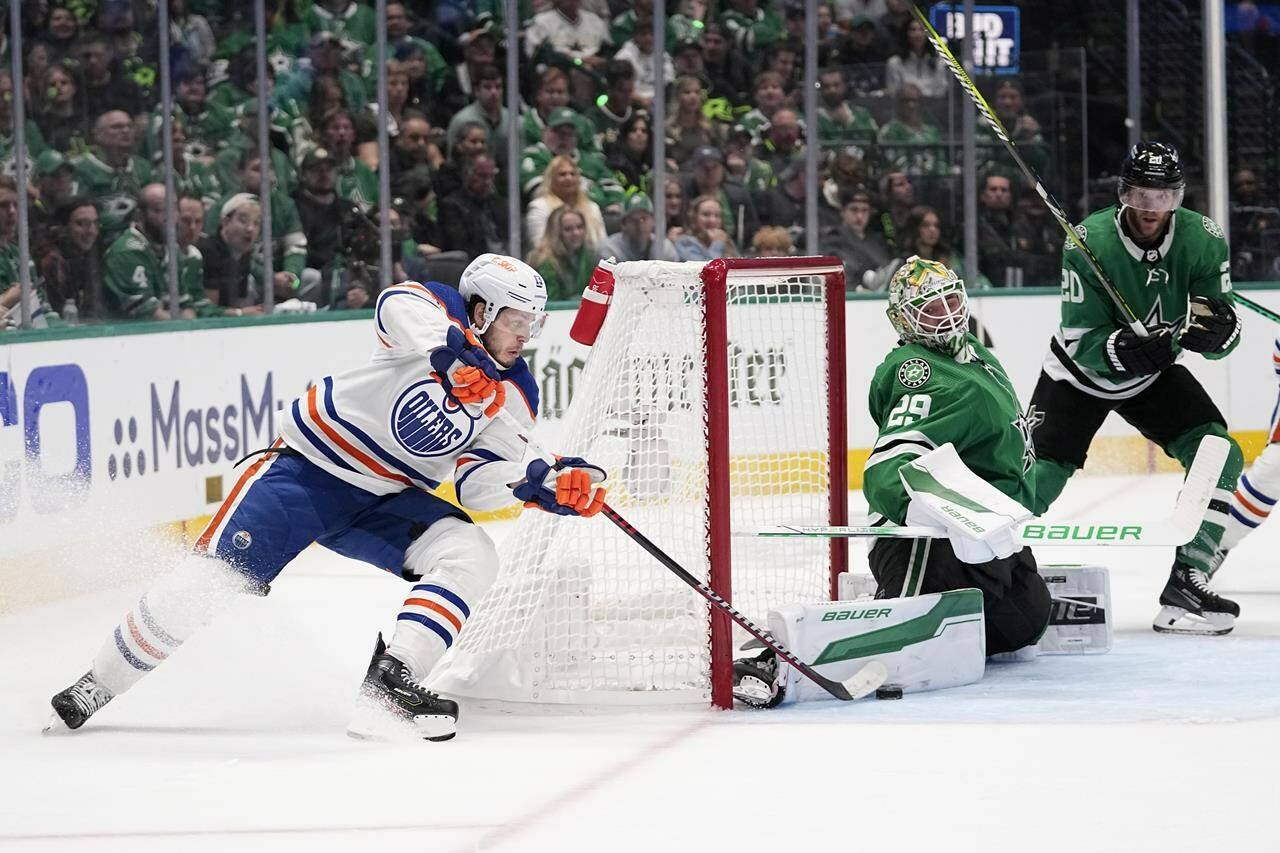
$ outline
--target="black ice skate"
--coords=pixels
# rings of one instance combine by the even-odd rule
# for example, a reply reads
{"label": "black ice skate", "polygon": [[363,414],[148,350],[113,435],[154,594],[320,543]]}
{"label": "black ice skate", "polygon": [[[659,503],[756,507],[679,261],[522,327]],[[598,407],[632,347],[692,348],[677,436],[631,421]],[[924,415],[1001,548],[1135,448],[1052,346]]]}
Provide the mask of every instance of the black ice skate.
{"label": "black ice skate", "polygon": [[1165,633],[1208,635],[1222,635],[1230,632],[1239,613],[1238,604],[1212,592],[1208,586],[1208,577],[1204,571],[1176,562],[1160,598],[1161,610],[1153,622],[1154,631]]}
{"label": "black ice skate", "polygon": [[365,739],[393,739],[407,735],[421,737],[431,741],[443,741],[455,737],[459,705],[427,690],[414,680],[407,666],[387,652],[385,643],[379,634],[373,656],[358,697],[356,710],[347,732],[350,736]]}
{"label": "black ice skate", "polygon": [[735,659],[733,670],[733,694],[735,699],[749,706],[757,708],[771,708],[781,703],[785,695],[785,689],[780,685],[776,654],[770,649],[766,649],[754,658]]}
{"label": "black ice skate", "polygon": [[91,669],[71,686],[52,697],[51,704],[55,713],[50,719],[44,730],[46,734],[64,727],[71,730],[78,729],[97,711],[107,704],[114,696],[109,690],[97,683]]}

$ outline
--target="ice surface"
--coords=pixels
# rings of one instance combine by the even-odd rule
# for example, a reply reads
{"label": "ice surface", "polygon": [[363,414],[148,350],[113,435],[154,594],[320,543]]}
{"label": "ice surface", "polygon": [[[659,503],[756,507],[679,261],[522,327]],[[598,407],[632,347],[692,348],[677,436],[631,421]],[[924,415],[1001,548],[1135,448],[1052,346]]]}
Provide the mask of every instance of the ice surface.
{"label": "ice surface", "polygon": [[[77,734],[40,736],[50,695],[76,678],[139,589],[138,584],[18,612],[0,621],[0,850],[378,850],[799,850],[838,849],[1027,851],[1192,849],[1277,850],[1274,779],[1280,756],[1280,525],[1273,522],[1233,552],[1215,585],[1243,607],[1235,632],[1226,638],[1160,637],[1148,628],[1171,558],[1170,549],[1040,549],[1041,561],[1110,564],[1118,633],[1111,654],[992,665],[981,684],[886,702],[817,702],[764,712],[658,711],[599,714],[514,714],[464,708],[459,737],[445,744],[369,744],[344,736],[347,715],[378,630],[387,630],[403,594],[402,582],[315,548],[279,579],[270,598],[245,600]],[[1147,478],[1082,478],[1070,484],[1054,515],[1113,510],[1156,518],[1171,506],[1177,480],[1167,475]]]}

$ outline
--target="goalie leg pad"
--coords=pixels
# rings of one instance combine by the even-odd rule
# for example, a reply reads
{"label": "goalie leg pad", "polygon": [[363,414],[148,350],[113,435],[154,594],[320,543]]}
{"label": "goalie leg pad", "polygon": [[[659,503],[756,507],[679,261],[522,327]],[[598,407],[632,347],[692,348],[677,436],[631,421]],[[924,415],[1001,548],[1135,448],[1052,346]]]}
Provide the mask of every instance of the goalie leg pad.
{"label": "goalie leg pad", "polygon": [[484,531],[469,522],[453,517],[446,517],[436,522],[411,544],[405,557],[405,569],[420,576],[407,597],[397,617],[396,628],[387,652],[409,667],[415,679],[424,680],[442,656],[455,642],[474,606],[485,594],[496,578],[498,567],[498,556],[492,541]]}
{"label": "goalie leg pad", "polygon": [[[981,679],[985,668],[986,644],[982,593],[974,588],[911,597],[792,605],[769,611],[768,623],[771,633],[801,658],[808,661],[825,676],[839,680],[849,678],[872,659],[885,665],[889,673],[885,682],[901,687],[904,692],[918,692],[973,683]],[[825,691],[784,664],[778,691],[786,696],[784,702],[831,698]]]}
{"label": "goalie leg pad", "polygon": [[1037,642],[1049,621],[1050,595],[1036,570],[1036,563],[1030,547],[1010,557],[972,565],[957,559],[948,540],[880,539],[871,549],[869,556],[870,567],[879,585],[877,599],[933,593],[968,588],[980,589],[984,598],[986,654],[1012,651]]}

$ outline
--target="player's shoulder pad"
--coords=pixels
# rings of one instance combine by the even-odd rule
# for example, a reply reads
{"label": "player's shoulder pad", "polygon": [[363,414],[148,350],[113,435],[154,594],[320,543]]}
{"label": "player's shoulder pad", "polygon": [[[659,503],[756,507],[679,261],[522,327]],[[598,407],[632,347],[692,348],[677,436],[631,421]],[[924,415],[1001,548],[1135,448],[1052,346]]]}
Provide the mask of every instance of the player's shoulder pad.
{"label": "player's shoulder pad", "polygon": [[1225,233],[1221,226],[1211,217],[1185,208],[1179,208],[1178,213],[1181,220],[1178,225],[1195,231],[1202,230],[1211,237],[1220,240],[1225,240]]}
{"label": "player's shoulder pad", "polygon": [[512,367],[504,370],[500,370],[499,374],[502,379],[515,385],[528,408],[531,418],[536,422],[539,410],[539,390],[535,379],[524,358],[520,356]]}
{"label": "player's shoulder pad", "polygon": [[894,396],[920,389],[928,385],[939,386],[937,379],[943,362],[950,362],[947,357],[919,344],[909,343],[898,346],[888,354],[876,371],[874,382]]}
{"label": "player's shoulder pad", "polygon": [[443,304],[449,317],[465,327],[470,325],[467,319],[467,313],[464,299],[458,290],[443,283],[432,281],[427,281],[422,285]]}

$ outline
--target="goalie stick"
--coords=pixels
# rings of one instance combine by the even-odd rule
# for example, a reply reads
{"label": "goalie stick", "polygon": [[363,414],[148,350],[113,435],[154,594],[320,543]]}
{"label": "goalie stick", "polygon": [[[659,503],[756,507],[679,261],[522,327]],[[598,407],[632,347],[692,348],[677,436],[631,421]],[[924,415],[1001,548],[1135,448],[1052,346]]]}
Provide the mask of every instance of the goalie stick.
{"label": "goalie stick", "polygon": [[[1218,436],[1207,436],[1202,439],[1186,477],[1172,513],[1167,519],[1154,522],[1145,522],[1110,519],[1098,521],[1052,521],[1036,519],[1016,524],[1014,536],[1019,545],[1050,546],[1083,545],[1120,546],[1181,546],[1191,541],[1198,530],[1218,482],[1230,448],[1228,441]],[[850,526],[782,525],[758,530],[755,535],[766,537],[859,537],[946,538],[949,534],[945,528],[928,526]],[[963,516],[963,509],[956,508],[955,512]]]}
{"label": "goalie stick", "polygon": [[[885,664],[875,660],[867,662],[851,677],[842,681],[827,678],[805,663],[779,642],[766,630],[759,627],[725,600],[714,590],[696,578],[628,522],[605,502],[600,512],[661,564],[772,651],[781,659],[837,699],[848,701],[865,697],[880,687],[889,675]],[[496,417],[513,430],[520,439],[545,461],[554,462],[556,458],[523,432],[520,424],[504,409],[499,409]]]}
{"label": "goalie stick", "polygon": [[973,81],[919,8],[913,5],[912,9],[939,56],[948,67],[969,96],[980,113],[1007,150],[1026,178],[1032,182],[1037,192],[1072,243],[1079,248],[1087,262],[1120,312],[1127,318],[1126,323],[1134,333],[1144,338],[1149,336],[1147,329],[1104,271],[1098,259],[1068,220],[1063,210],[1039,177],[1022,159],[1003,124],[978,90]]}

